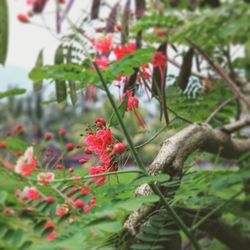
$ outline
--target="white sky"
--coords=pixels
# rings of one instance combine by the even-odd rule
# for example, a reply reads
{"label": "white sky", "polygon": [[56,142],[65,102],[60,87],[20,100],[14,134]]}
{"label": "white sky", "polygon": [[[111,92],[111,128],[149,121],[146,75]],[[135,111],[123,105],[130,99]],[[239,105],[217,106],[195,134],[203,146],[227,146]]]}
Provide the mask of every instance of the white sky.
{"label": "white sky", "polygon": [[[53,64],[54,51],[58,44],[58,36],[54,35],[46,29],[37,26],[39,25],[22,23],[16,19],[19,13],[26,14],[30,7],[26,4],[26,0],[7,0],[9,8],[9,42],[7,59],[4,67],[0,66],[0,92],[6,90],[9,85],[23,87],[29,90],[32,90],[32,83],[28,77],[28,73],[34,66],[39,52],[43,47],[44,51],[44,64]],[[50,26],[50,28],[55,30],[55,0],[49,0],[44,11],[42,16],[38,15],[32,18],[32,22],[43,25],[45,20]],[[77,20],[81,14],[82,10],[90,12],[92,0],[75,0],[74,4],[69,14],[70,18],[73,22]],[[105,0],[112,6],[118,1],[116,0]],[[105,16],[108,12],[102,8],[101,16]],[[63,25],[64,31],[66,24],[64,21]],[[119,1],[123,4],[124,0]]]}
{"label": "white sky", "polygon": [[[53,52],[58,44],[58,39],[47,30],[38,26],[39,25],[22,23],[17,20],[17,15],[21,13],[26,13],[31,8],[26,4],[26,0],[8,0],[9,14],[9,39],[7,59],[4,67],[0,65],[0,91],[4,91],[9,85],[15,85],[22,86],[31,90],[32,84],[28,77],[28,72],[34,67],[38,53],[43,47],[44,51],[44,58],[45,64],[53,64]],[[47,24],[50,24],[51,28],[54,29],[55,23],[55,15],[53,12],[55,8],[55,0],[49,0],[45,9],[43,16],[38,15],[32,18],[32,22],[39,24],[43,24],[45,19]],[[70,13],[72,19],[80,17],[79,16],[81,8],[85,10],[91,6],[91,1],[76,0]]]}

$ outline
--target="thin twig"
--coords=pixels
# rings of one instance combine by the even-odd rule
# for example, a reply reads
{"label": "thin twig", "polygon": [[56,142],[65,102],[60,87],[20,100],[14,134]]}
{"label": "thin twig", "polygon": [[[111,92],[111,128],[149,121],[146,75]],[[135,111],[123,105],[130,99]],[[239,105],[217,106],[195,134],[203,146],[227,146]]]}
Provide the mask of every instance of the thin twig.
{"label": "thin twig", "polygon": [[218,65],[214,63],[207,53],[191,41],[188,39],[186,39],[190,44],[192,46],[199,52],[210,65],[220,76],[228,86],[235,95],[241,99],[246,105],[250,110],[250,100],[244,95],[243,94],[240,89],[237,85],[230,77],[225,70]]}
{"label": "thin twig", "polygon": [[238,97],[234,96],[230,98],[221,103],[209,116],[206,120],[205,123],[210,123],[211,121],[216,115],[219,111],[221,111],[222,108],[228,104],[233,101]]}

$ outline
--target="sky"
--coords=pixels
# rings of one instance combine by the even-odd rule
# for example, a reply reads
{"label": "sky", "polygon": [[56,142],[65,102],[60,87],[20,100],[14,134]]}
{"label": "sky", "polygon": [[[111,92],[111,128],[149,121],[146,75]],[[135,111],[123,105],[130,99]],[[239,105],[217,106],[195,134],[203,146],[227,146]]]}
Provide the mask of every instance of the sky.
{"label": "sky", "polygon": [[[7,59],[4,66],[0,65],[0,92],[6,90],[9,85],[24,87],[28,89],[32,89],[32,83],[28,77],[28,72],[34,67],[38,54],[41,49],[44,49],[44,58],[45,64],[53,64],[53,52],[58,44],[58,35],[57,37],[45,28],[38,26],[40,25],[44,25],[44,19],[54,30],[55,18],[54,10],[55,6],[55,1],[49,0],[42,18],[40,15],[31,19],[34,24],[21,23],[21,22],[17,20],[17,15],[21,13],[26,13],[31,8],[26,4],[26,0],[7,0],[9,9],[9,39]],[[85,9],[90,7],[91,1],[76,0],[70,12],[70,16],[74,21],[74,17],[79,17],[80,6]]]}
{"label": "sky", "polygon": [[[4,66],[0,65],[0,92],[4,91],[11,86],[17,86],[26,88],[28,90],[32,90],[32,83],[28,76],[28,74],[34,66],[40,50],[43,49],[44,53],[44,64],[53,64],[54,58],[54,52],[59,43],[59,35],[54,33],[55,27],[55,0],[49,0],[43,13],[43,15],[38,15],[32,18],[32,23],[22,23],[17,19],[17,15],[21,13],[26,13],[31,8],[26,4],[26,0],[7,0],[9,8],[9,43],[6,63]],[[73,22],[77,20],[81,14],[82,15],[83,10],[89,13],[91,6],[92,0],[75,0],[74,4],[69,13],[69,17]],[[114,5],[118,1],[114,0],[106,0],[110,5]],[[108,14],[107,9],[102,8],[101,16]],[[63,31],[67,30],[66,21],[63,25]],[[44,28],[45,24],[49,25],[51,30]],[[123,0],[119,2],[123,4]]]}

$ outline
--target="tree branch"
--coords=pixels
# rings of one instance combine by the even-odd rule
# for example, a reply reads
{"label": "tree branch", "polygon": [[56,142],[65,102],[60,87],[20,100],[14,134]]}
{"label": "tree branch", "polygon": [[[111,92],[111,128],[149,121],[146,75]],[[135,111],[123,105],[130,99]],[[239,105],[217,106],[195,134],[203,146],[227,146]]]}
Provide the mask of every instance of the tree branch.
{"label": "tree branch", "polygon": [[[207,124],[194,124],[187,127],[177,133],[173,136],[165,140],[158,154],[151,165],[148,171],[149,175],[157,175],[162,173],[166,173],[173,177],[181,177],[182,173],[182,168],[185,161],[190,154],[197,150],[200,150],[217,154],[220,149],[221,157],[235,159],[250,151],[250,138],[244,140],[231,138],[230,133],[220,128],[214,129]],[[130,234],[135,235],[138,231],[138,225],[142,219],[146,217],[153,207],[145,205],[141,208],[130,215],[124,225],[125,229],[129,231]],[[136,190],[135,195],[148,195],[153,192],[148,184],[143,184]],[[225,126],[226,129],[238,128],[248,124],[248,122],[244,122],[236,122],[230,125]],[[170,191],[166,189],[165,194]]]}

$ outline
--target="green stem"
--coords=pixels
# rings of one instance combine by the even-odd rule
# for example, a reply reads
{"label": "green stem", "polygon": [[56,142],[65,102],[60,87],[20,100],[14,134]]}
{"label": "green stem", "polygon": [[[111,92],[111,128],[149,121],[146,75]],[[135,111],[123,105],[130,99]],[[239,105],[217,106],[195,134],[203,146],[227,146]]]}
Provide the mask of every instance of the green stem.
{"label": "green stem", "polygon": [[157,133],[156,133],[150,138],[148,140],[141,144],[137,146],[135,146],[136,150],[138,148],[140,148],[144,146],[154,140],[163,130],[167,128],[167,126],[162,127]]}
{"label": "green stem", "polygon": [[[50,180],[42,180],[42,182],[46,182],[50,183],[57,182],[71,181],[78,180],[90,179],[96,177],[108,176],[115,175],[123,174],[134,173],[139,173],[143,174],[145,173],[140,170],[127,170],[123,171],[119,171],[109,172],[101,174],[91,175],[79,177],[69,178],[65,178]],[[29,179],[32,181],[40,182],[41,180],[40,181],[36,179]]]}
{"label": "green stem", "polygon": [[[96,63],[92,62],[95,69],[106,92],[110,102],[115,112],[122,129],[127,140],[133,156],[140,169],[141,169],[146,176],[148,175],[146,169],[135,148],[128,132],[120,114],[107,85]],[[168,213],[172,216],[176,223],[179,227],[191,241],[193,245],[196,250],[201,250],[201,249],[196,240],[193,236],[192,234],[182,220],[175,211],[168,203],[164,196],[156,184],[150,184],[150,186],[154,193],[158,195],[160,198],[161,202],[166,209]]]}

